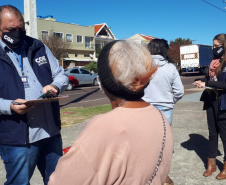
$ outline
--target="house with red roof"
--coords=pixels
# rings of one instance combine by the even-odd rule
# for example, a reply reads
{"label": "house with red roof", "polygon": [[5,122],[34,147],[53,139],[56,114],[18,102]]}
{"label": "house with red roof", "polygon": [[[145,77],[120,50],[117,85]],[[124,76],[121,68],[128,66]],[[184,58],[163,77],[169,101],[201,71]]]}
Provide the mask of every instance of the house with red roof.
{"label": "house with red roof", "polygon": [[148,44],[152,39],[157,39],[157,37],[155,37],[147,35],[140,34],[136,34],[131,37],[126,40],[134,40],[140,43]]}
{"label": "house with red roof", "polygon": [[110,28],[106,23],[101,23],[103,24],[98,24],[94,25],[95,39],[95,44],[96,54],[97,56],[95,57],[98,57],[98,55],[103,47],[108,43],[114,40],[117,40],[113,33],[112,32]]}

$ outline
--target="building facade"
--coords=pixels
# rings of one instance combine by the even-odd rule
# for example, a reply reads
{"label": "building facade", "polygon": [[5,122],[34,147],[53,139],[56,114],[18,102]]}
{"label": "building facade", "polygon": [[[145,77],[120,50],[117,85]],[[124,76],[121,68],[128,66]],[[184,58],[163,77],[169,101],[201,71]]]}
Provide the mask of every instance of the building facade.
{"label": "building facade", "polygon": [[83,66],[87,64],[92,61],[97,61],[95,51],[95,45],[94,26],[81,26],[81,25],[58,22],[52,17],[54,16],[45,16],[47,17],[38,16],[37,20],[38,38],[41,39],[48,37],[51,33],[51,32],[57,37],[61,37],[63,41],[71,43],[70,44],[70,48],[66,50],[65,49],[65,53],[62,57],[59,62],[63,67],[65,69],[70,68],[76,66]]}

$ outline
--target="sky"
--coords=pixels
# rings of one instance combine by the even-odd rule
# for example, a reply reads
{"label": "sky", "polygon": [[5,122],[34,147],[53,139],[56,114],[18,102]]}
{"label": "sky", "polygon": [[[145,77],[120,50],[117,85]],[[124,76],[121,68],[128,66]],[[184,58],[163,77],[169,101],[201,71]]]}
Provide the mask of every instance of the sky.
{"label": "sky", "polygon": [[[199,44],[212,45],[212,40],[214,36],[220,33],[226,33],[226,25],[225,21],[226,17],[226,4],[224,0],[36,0],[37,11],[37,15],[43,16],[52,15],[58,22],[71,23],[87,26],[103,23],[106,23],[117,39],[126,39],[136,34],[141,34],[153,36],[159,38],[163,38],[169,41],[173,41],[177,38],[188,39],[193,40],[193,44]],[[24,14],[24,0],[0,0],[0,5],[10,4],[18,8]]]}

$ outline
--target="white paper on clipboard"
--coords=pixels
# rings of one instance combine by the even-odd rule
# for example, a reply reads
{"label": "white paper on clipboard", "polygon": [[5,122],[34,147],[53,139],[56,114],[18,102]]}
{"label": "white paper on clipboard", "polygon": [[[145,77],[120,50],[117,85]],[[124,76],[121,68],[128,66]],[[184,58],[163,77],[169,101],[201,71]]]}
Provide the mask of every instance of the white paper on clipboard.
{"label": "white paper on clipboard", "polygon": [[219,89],[206,86],[205,85],[205,89],[214,90],[219,90],[224,91],[224,89]]}

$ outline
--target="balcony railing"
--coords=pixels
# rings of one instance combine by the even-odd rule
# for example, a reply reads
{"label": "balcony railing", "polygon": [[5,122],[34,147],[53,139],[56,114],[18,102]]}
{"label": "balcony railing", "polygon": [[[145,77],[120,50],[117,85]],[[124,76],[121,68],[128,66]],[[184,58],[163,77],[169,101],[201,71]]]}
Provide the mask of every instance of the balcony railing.
{"label": "balcony railing", "polygon": [[95,47],[94,48],[95,45],[94,44],[86,43],[85,44],[85,48],[90,49],[94,49]]}

